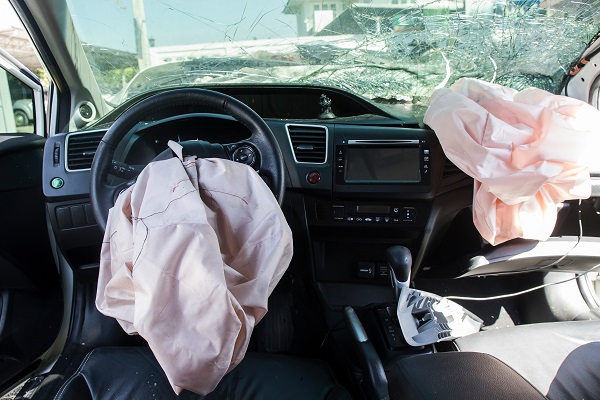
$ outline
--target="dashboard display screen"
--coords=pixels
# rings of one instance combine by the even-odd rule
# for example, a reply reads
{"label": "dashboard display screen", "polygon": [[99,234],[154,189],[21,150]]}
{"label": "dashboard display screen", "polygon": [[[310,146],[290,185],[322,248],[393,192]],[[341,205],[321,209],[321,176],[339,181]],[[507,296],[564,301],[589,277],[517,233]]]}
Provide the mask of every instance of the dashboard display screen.
{"label": "dashboard display screen", "polygon": [[420,161],[420,147],[368,147],[348,147],[347,152],[345,178],[345,183],[386,183],[421,182]]}

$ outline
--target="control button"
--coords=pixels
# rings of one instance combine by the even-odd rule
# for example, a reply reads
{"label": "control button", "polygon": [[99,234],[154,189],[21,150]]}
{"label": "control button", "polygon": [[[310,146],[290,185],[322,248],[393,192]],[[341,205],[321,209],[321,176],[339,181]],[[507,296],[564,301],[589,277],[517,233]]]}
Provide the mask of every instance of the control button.
{"label": "control button", "polygon": [[430,153],[429,149],[424,149],[423,152],[424,155],[429,155]]}
{"label": "control button", "polygon": [[393,219],[392,217],[392,223],[397,224],[395,223],[400,223],[400,218],[398,218],[394,217]]}
{"label": "control button", "polygon": [[339,149],[337,153],[339,155],[343,155],[344,154],[342,149]]}
{"label": "control button", "polygon": [[88,203],[84,205],[84,210],[85,218],[87,225],[95,225],[96,221],[93,212],[92,205]]}
{"label": "control button", "polygon": [[355,217],[351,216],[347,216],[346,219],[347,222],[353,222],[355,221]]}
{"label": "control button", "polygon": [[239,163],[245,164],[251,166],[255,163],[256,159],[256,155],[253,149],[248,146],[241,146],[233,152],[232,160]]}
{"label": "control button", "polygon": [[69,207],[73,224],[73,227],[81,227],[86,225],[86,223],[83,205],[77,205]]}
{"label": "control button", "polygon": [[429,156],[424,156],[423,159],[424,162],[428,162],[429,160]]}
{"label": "control button", "polygon": [[333,219],[338,220],[343,220],[344,218],[345,210],[344,206],[338,205],[333,205],[332,208],[333,215]]}
{"label": "control button", "polygon": [[382,221],[382,217],[378,216],[374,217],[374,222],[376,223],[380,223]]}
{"label": "control button", "polygon": [[59,177],[56,177],[52,179],[50,183],[52,188],[57,189],[59,189],[63,187],[64,185],[64,181],[63,179]]}
{"label": "control button", "polygon": [[398,207],[393,207],[392,211],[394,214],[398,214],[400,212],[400,208]]}
{"label": "control button", "polygon": [[363,217],[356,217],[355,220],[357,222],[362,223],[363,221]]}
{"label": "control button", "polygon": [[370,262],[359,262],[358,265],[357,272],[357,276],[360,278],[373,278],[374,276],[375,271],[375,267],[374,263]]}
{"label": "control button", "polygon": [[387,278],[390,276],[389,273],[389,265],[386,263],[378,263],[377,266],[377,277],[380,278]]}
{"label": "control button", "polygon": [[61,229],[68,229],[73,227],[69,210],[69,207],[58,207],[60,208],[56,208],[56,215],[58,226]]}
{"label": "control button", "polygon": [[343,156],[338,156],[336,160],[338,163],[343,163],[344,159],[343,160]]}
{"label": "control button", "polygon": [[364,220],[364,222],[370,223],[373,222],[373,218],[369,217],[365,217]]}
{"label": "control button", "polygon": [[316,171],[309,172],[306,178],[308,183],[313,184],[317,184],[321,179],[321,175],[320,173]]}
{"label": "control button", "polygon": [[429,165],[428,164],[424,164],[423,166],[424,170],[425,170],[429,169]]}
{"label": "control button", "polygon": [[59,143],[55,143],[54,145],[53,152],[53,164],[54,166],[58,166],[60,162],[60,145]]}
{"label": "control button", "polygon": [[416,209],[412,207],[404,207],[402,210],[402,221],[405,222],[413,222],[415,221],[416,213]]}
{"label": "control button", "polygon": [[383,222],[386,223],[390,223],[391,221],[391,217],[385,216],[383,218]]}

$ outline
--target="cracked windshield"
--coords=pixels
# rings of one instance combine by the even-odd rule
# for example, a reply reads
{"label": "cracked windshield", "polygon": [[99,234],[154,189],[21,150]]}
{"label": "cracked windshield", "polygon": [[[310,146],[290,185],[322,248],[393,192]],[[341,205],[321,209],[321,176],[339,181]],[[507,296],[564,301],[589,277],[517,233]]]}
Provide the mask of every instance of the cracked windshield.
{"label": "cracked windshield", "polygon": [[78,38],[83,44],[95,81],[108,104],[113,107],[142,93],[162,88],[194,85],[212,87],[225,84],[264,85],[275,84],[316,85],[337,87],[363,96],[401,119],[420,121],[434,88],[449,85],[461,77],[473,77],[519,89],[534,86],[553,92],[560,91],[563,77],[600,27],[600,5],[598,0],[567,1],[563,0],[375,0],[359,2],[346,0],[246,0],[210,1],[72,0],[69,4]]}

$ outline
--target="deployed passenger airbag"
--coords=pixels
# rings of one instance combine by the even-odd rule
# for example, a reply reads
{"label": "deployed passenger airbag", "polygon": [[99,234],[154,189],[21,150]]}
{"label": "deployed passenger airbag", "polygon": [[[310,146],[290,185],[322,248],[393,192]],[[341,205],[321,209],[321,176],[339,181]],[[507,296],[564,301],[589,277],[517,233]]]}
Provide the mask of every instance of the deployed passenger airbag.
{"label": "deployed passenger airbag", "polygon": [[424,120],[436,133],[447,156],[456,166],[475,179],[473,206],[474,223],[483,238],[493,245],[515,238],[546,240],[552,232],[556,222],[557,204],[569,199],[587,199],[591,193],[591,182],[588,168],[599,148],[600,111],[579,100],[553,94],[534,88],[519,91],[473,79],[461,79],[449,88],[438,89],[433,95]]}

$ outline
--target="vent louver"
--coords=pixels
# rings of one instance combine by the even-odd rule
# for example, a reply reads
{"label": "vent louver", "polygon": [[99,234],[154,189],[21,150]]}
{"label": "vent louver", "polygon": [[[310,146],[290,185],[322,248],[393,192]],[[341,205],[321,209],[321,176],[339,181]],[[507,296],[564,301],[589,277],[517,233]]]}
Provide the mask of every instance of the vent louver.
{"label": "vent louver", "polygon": [[92,161],[98,146],[105,132],[93,132],[95,133],[75,134],[68,135],[66,140],[67,158],[67,170],[83,170],[91,168]]}
{"label": "vent louver", "polygon": [[327,129],[322,126],[296,125],[288,125],[286,126],[296,162],[301,163],[325,163],[327,151]]}
{"label": "vent louver", "polygon": [[323,203],[316,203],[315,206],[315,210],[316,218],[318,221],[322,221],[326,219],[326,215],[325,206]]}
{"label": "vent louver", "polygon": [[446,177],[453,176],[458,174],[462,174],[462,170],[459,168],[448,159],[446,159],[444,165],[443,176]]}

